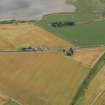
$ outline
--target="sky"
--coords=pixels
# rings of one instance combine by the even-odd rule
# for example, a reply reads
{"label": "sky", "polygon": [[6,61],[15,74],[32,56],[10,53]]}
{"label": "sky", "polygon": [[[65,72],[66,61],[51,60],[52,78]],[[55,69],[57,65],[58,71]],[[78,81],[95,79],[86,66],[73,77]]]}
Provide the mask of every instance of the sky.
{"label": "sky", "polygon": [[70,12],[74,11],[75,7],[74,9],[74,6],[65,4],[64,1],[65,0],[0,0],[0,17],[1,21],[3,19],[30,19],[28,20],[33,19],[39,19],[44,15],[51,13],[60,12]]}

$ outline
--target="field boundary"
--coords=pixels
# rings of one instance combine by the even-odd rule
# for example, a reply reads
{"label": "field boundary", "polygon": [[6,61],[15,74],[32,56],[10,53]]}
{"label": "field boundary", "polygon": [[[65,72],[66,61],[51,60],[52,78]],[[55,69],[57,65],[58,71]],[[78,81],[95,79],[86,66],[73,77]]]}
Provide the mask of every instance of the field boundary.
{"label": "field boundary", "polygon": [[93,68],[95,64],[99,61],[102,56],[103,54],[104,56],[105,51],[101,53],[96,60],[92,63],[91,68]]}
{"label": "field boundary", "polygon": [[103,59],[104,61],[105,59],[104,56],[105,58],[105,52],[103,52],[103,53],[100,57],[99,59],[98,57],[98,61],[96,63],[93,67],[94,68],[91,68],[89,72],[80,85],[80,86],[77,91],[76,95],[74,96],[73,101],[69,104],[72,105],[76,105],[76,104],[83,95],[84,97],[85,91],[88,87],[90,83],[99,71],[100,69],[101,68],[102,68],[105,63],[105,61],[103,63]]}

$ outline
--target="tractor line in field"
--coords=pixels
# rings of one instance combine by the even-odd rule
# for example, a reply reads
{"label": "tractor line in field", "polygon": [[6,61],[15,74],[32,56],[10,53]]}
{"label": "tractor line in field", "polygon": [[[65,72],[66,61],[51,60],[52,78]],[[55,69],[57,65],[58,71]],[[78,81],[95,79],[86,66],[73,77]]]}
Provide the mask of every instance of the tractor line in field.
{"label": "tractor line in field", "polygon": [[105,90],[103,90],[103,91],[99,93],[91,103],[90,105],[95,105],[95,104],[100,97],[105,93]]}

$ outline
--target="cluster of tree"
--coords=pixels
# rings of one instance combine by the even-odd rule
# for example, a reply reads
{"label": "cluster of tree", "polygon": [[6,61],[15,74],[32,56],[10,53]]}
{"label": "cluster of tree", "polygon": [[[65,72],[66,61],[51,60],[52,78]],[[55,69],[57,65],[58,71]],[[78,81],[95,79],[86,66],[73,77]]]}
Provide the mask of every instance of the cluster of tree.
{"label": "cluster of tree", "polygon": [[55,22],[51,23],[51,26],[54,27],[59,27],[70,26],[74,26],[75,24],[75,22],[71,21],[67,21],[63,22],[59,21],[60,22]]}
{"label": "cluster of tree", "polygon": [[63,49],[63,53],[64,52],[66,56],[71,56],[75,53],[74,52],[73,48],[69,48],[67,49]]}

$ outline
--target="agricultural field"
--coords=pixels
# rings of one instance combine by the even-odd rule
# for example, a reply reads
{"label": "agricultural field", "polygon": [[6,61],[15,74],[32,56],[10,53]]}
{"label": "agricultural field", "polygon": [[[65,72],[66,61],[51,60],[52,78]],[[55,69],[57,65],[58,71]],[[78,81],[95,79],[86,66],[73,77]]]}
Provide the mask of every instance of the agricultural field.
{"label": "agricultural field", "polygon": [[[60,27],[55,28],[51,26],[48,26],[49,23],[53,23],[51,22],[47,22],[44,20],[45,21],[40,23],[39,21],[39,25],[41,26],[50,32],[52,32],[59,37],[60,37],[71,43],[71,42],[75,45],[81,47],[95,47],[105,45],[105,37],[104,35],[105,31],[104,29],[105,25],[105,21],[101,21],[93,22],[90,21],[87,25],[87,23],[81,23],[81,22],[75,25],[75,26],[68,27],[64,28],[66,27],[58,28]],[[57,21],[56,19],[55,21]]]}
{"label": "agricultural field", "polygon": [[[0,96],[0,105],[105,105],[105,28],[105,0],[56,0],[13,0],[8,0],[7,2],[3,2],[7,0],[3,0],[0,4],[0,93],[4,94],[5,97]],[[40,48],[48,50],[46,51],[42,51],[32,50]],[[30,48],[30,51],[22,49],[27,49]],[[70,52],[72,48],[72,55]]]}
{"label": "agricultural field", "polygon": [[105,3],[104,5],[105,1],[103,0],[66,0],[67,3],[71,3],[76,6],[77,9],[76,12],[78,14],[84,15],[82,14],[87,15],[91,14],[89,15],[91,16],[101,16],[101,14],[105,12],[104,10],[105,8]]}
{"label": "agricultural field", "polygon": [[[90,0],[90,3],[89,0],[76,0],[74,3],[73,0],[66,1],[71,3],[71,2],[77,7],[77,11],[72,14],[58,14],[50,15],[43,17],[43,19],[35,23],[38,25],[41,27],[42,27],[50,32],[55,33],[53,34],[64,39],[71,43],[71,42],[77,46],[84,47],[93,47],[105,45],[105,39],[104,32],[105,34],[104,26],[105,28],[104,13],[105,3],[103,1],[99,0]],[[55,28],[48,24],[59,21],[62,22],[67,21],[71,21],[75,22],[75,26],[67,27],[57,27]]]}
{"label": "agricultural field", "polygon": [[20,104],[16,102],[16,101],[12,99],[8,96],[7,95],[3,95],[1,91],[0,100],[0,105],[20,105]]}
{"label": "agricultural field", "polygon": [[0,95],[0,105],[4,105],[7,101],[9,99],[5,96]]}
{"label": "agricultural field", "polygon": [[60,38],[57,37],[51,33],[46,31],[42,29],[37,26],[35,26],[32,24],[24,23],[26,24],[3,24],[5,25],[1,24],[0,27],[0,50],[11,49],[16,49],[24,47],[30,47],[28,46],[35,47],[41,47],[50,48],[54,48],[59,47],[57,48],[69,47],[73,45],[65,41]]}
{"label": "agricultural field", "polygon": [[73,56],[72,57],[73,59],[79,62],[85,66],[92,68],[97,61],[98,57],[105,51],[105,48],[90,48],[92,49],[88,48],[83,48],[75,50],[75,52]]}
{"label": "agricultural field", "polygon": [[[105,52],[103,52],[99,57],[97,60],[97,61],[93,67],[92,67],[90,71],[87,75],[84,80],[81,84],[81,85],[78,90],[78,91],[75,96],[71,104],[72,105],[85,105],[83,104],[90,105],[96,105],[94,104],[96,100],[100,95],[101,92],[102,94],[103,87],[102,89],[101,87],[102,91],[101,89],[99,94],[99,89],[98,92],[96,91],[101,82],[100,83],[97,79],[94,84],[93,80],[97,77],[97,75],[100,71],[105,65]],[[93,94],[91,93],[95,93],[95,96],[91,97]],[[91,100],[93,102],[87,102]],[[89,99],[88,101],[86,100]]]}
{"label": "agricultural field", "polygon": [[105,93],[103,92],[100,96],[96,102],[96,105],[104,105],[105,101]]}
{"label": "agricultural field", "polygon": [[85,97],[84,104],[89,105],[104,105],[105,101],[105,74],[104,76],[105,72],[105,66],[104,66],[92,81],[87,90],[86,91]]}
{"label": "agricultural field", "polygon": [[20,104],[16,102],[11,99],[7,100],[3,105],[20,105]]}
{"label": "agricultural field", "polygon": [[[33,105],[37,104],[38,105],[53,105],[51,104],[58,105],[69,105],[72,100],[72,99],[78,88],[78,87],[87,73],[89,72],[89,68],[88,68],[73,60],[69,58],[63,56],[62,54],[58,53],[28,53],[28,54],[24,52],[23,53],[19,52],[21,53],[0,53],[0,65],[2,65],[0,69],[0,91],[1,91],[5,94],[13,98],[19,102],[23,104]],[[75,79],[71,78],[73,77],[77,77]]]}

